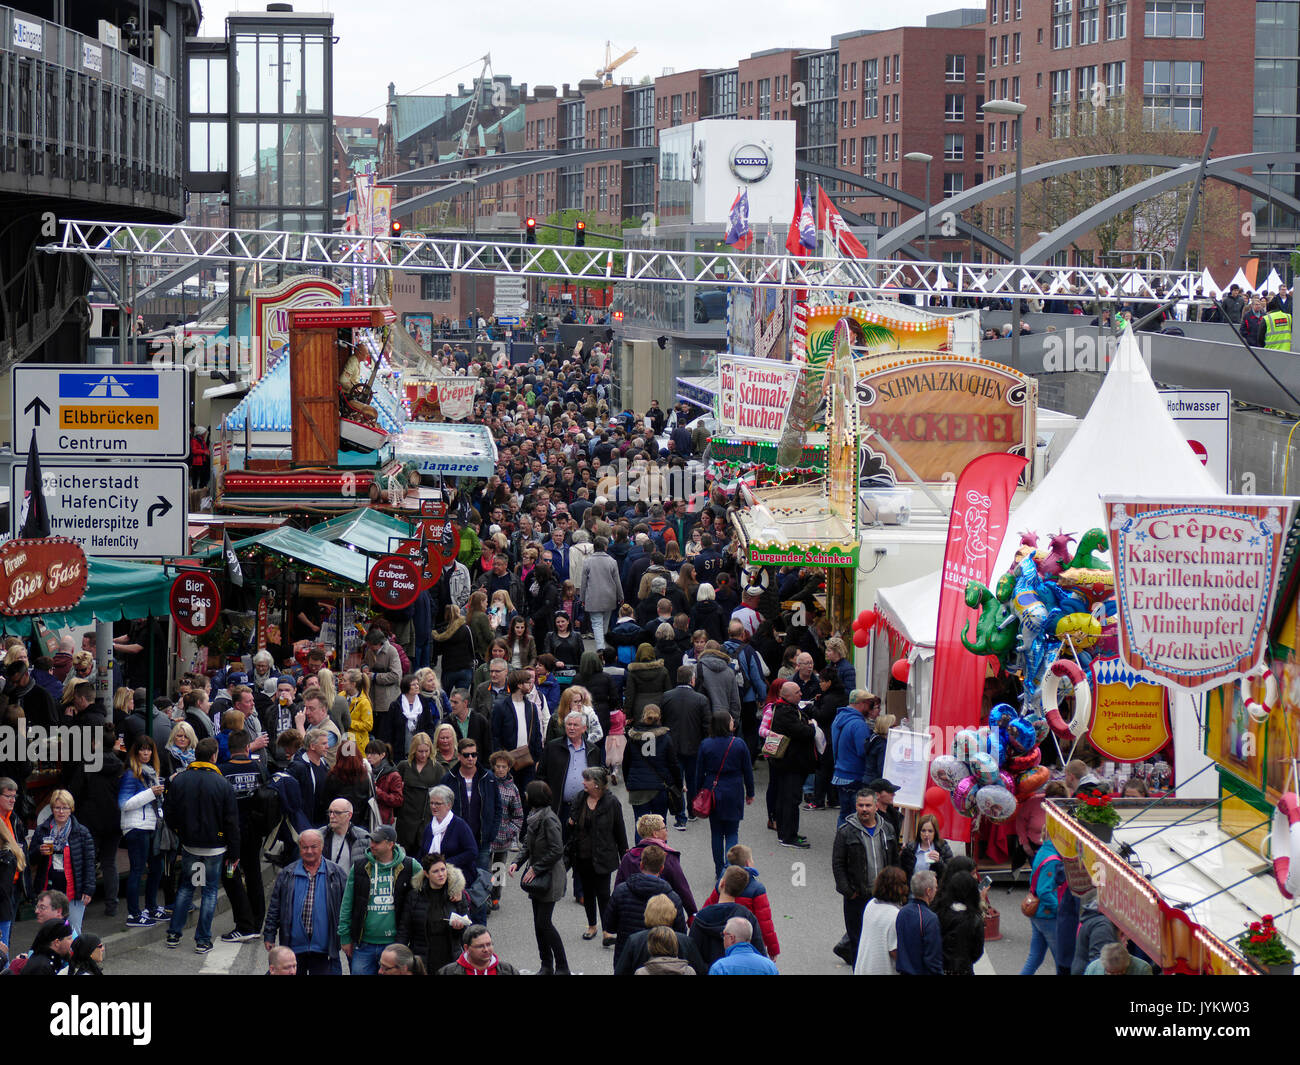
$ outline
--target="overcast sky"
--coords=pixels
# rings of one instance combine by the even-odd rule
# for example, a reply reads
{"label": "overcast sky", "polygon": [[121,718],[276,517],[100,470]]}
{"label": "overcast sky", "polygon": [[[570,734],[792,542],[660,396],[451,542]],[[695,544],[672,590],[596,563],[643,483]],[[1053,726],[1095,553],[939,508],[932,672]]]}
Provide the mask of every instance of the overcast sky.
{"label": "overcast sky", "polygon": [[[483,53],[491,53],[493,71],[529,85],[575,83],[591,76],[604,61],[606,39],[613,42],[616,56],[635,47],[639,53],[615,72],[615,77],[658,77],[666,66],[684,70],[729,66],[753,52],[780,47],[827,47],[832,34],[924,22],[925,14],[979,4],[936,0],[913,0],[900,17],[901,5],[873,2],[865,4],[814,0],[654,0],[649,4],[586,5],[517,0],[426,4],[418,0],[293,0],[297,12],[332,11],[336,35],[334,113],[351,115],[380,113],[390,79],[400,92],[443,93],[477,76]],[[202,36],[223,36],[225,16],[232,11],[264,11],[266,0],[200,0],[204,16]]]}

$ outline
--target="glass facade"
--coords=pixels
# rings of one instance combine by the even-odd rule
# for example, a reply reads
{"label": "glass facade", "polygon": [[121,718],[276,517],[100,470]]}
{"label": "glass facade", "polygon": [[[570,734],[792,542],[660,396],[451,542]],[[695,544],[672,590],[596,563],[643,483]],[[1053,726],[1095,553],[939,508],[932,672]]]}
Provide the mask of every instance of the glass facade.
{"label": "glass facade", "polygon": [[797,155],[809,162],[833,167],[837,165],[838,91],[838,50],[809,54],[800,58],[800,74],[806,88],[807,105],[804,109],[802,128],[797,129]]}
{"label": "glass facade", "polygon": [[[247,32],[235,31],[231,41],[229,98],[235,104],[229,115],[234,168],[231,179],[236,224],[258,228],[326,231],[330,228],[331,208],[327,198],[331,190],[329,79],[332,72],[330,38],[325,32],[314,33],[292,23],[283,29],[250,25]],[[191,83],[191,152],[203,141],[201,126],[215,127],[218,104],[217,76],[226,65],[225,59],[211,58],[193,61],[207,66],[207,105],[212,114],[201,115],[194,109],[205,102],[202,88]],[[212,152],[214,134],[209,132],[208,170],[220,169]],[[192,154],[191,169],[198,170],[195,159]]]}
{"label": "glass facade", "polygon": [[[1253,140],[1253,149],[1258,152],[1300,152],[1300,4],[1278,0],[1261,0],[1255,5],[1256,23]],[[1286,265],[1287,253],[1295,247],[1300,222],[1293,213],[1264,198],[1255,198],[1252,205],[1257,219],[1257,247],[1280,249],[1276,256],[1267,256],[1280,268]],[[1300,195],[1300,180],[1295,163],[1280,163],[1270,170],[1262,165],[1254,168],[1253,175],[1290,196]]]}
{"label": "glass facade", "polygon": [[735,119],[738,115],[737,105],[738,97],[738,71],[733,69],[706,75],[703,80],[704,106],[702,118]]}

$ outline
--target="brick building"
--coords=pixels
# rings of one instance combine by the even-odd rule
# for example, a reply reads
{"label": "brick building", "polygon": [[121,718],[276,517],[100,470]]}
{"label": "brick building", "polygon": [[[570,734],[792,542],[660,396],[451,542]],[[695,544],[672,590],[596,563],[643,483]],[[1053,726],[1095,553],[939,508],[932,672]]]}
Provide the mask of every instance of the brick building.
{"label": "brick building", "polygon": [[[989,0],[986,25],[988,99],[1009,99],[1025,103],[1023,165],[1098,151],[1143,151],[1198,156],[1211,125],[1218,128],[1214,157],[1252,151],[1252,95],[1242,83],[1254,68],[1256,37],[1253,3],[1207,4],[1202,0]],[[1234,195],[1211,183],[1212,224],[1190,242],[1189,251],[1217,274],[1231,275],[1249,244],[1234,222],[1240,210],[1251,209],[1249,194]],[[1058,226],[1078,210],[1069,193],[1078,186],[1065,179],[1027,192],[1022,242],[1027,248],[1041,228]],[[1139,232],[1131,233],[1125,247],[1168,249],[1187,196],[1185,191],[1138,211]],[[985,179],[1015,172],[1014,120],[990,114],[985,125]],[[1013,210],[1010,196],[991,203],[984,225],[1011,243]],[[1093,262],[1097,243],[1084,241],[1067,256],[1072,264]],[[1140,231],[1145,217],[1150,219],[1151,233]]]}
{"label": "brick building", "polygon": [[[976,117],[984,97],[983,27],[971,22],[974,12],[960,11],[931,18],[926,26],[841,35],[833,39],[838,51],[838,168],[857,173],[924,199],[926,192],[926,164],[903,159],[911,151],[930,155],[931,202],[973,187],[981,181],[982,128]],[[851,197],[840,204],[885,229],[907,220],[914,212],[885,197]],[[959,258],[971,251],[964,242],[939,239],[937,218],[932,218],[932,256]]]}

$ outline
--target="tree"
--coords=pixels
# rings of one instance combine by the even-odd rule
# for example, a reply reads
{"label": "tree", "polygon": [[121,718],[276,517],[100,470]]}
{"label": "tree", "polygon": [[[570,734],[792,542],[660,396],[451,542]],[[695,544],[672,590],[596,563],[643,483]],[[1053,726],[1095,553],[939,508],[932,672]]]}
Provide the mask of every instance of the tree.
{"label": "tree", "polygon": [[[1069,107],[1053,107],[1048,119],[1053,137],[1025,142],[1025,167],[1072,157],[1136,154],[1165,155],[1196,161],[1202,151],[1202,134],[1175,130],[1155,111],[1144,112],[1141,97],[1119,97],[1106,102],[1104,92]],[[1136,249],[1161,252],[1168,258],[1176,246],[1193,187],[1190,183],[1118,212],[1070,245],[1082,262],[1116,263],[1116,251]],[[1166,171],[1160,167],[1118,165],[1065,174],[1025,184],[1022,210],[1025,247],[1035,242],[1027,234],[1054,230],[1072,218],[1121,191]],[[1232,188],[1209,180],[1201,191],[1196,223],[1200,230],[1216,236],[1236,231],[1239,224],[1238,197]],[[1005,217],[1010,221],[1010,195],[993,202],[1006,208]],[[1188,254],[1195,257],[1195,244],[1188,247]],[[988,211],[991,220],[996,208],[990,203]],[[1160,267],[1159,258],[1153,256],[1152,266]],[[1183,265],[1166,261],[1168,269]]]}

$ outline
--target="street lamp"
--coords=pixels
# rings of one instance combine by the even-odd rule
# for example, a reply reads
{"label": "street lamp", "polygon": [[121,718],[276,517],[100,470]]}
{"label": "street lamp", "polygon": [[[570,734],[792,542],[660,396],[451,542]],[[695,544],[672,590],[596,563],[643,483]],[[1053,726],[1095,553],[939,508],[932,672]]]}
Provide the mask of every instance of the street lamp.
{"label": "street lamp", "polygon": [[[982,109],[987,113],[1014,116],[1014,136],[1016,148],[1013,224],[1014,231],[1013,240],[1015,266],[1019,269],[1021,256],[1022,184],[1022,117],[1027,109],[1025,104],[1010,100],[986,101]],[[1017,279],[1013,292],[1011,361],[1013,366],[1019,370],[1020,314],[1020,285]]]}
{"label": "street lamp", "polygon": [[909,152],[903,156],[906,161],[925,163],[925,198],[923,246],[925,259],[931,261],[930,241],[931,167],[933,156],[922,152]]}
{"label": "street lamp", "polygon": [[[476,232],[477,198],[477,190],[478,178],[471,176],[466,176],[460,179],[460,183],[469,186],[469,215],[468,236],[471,241],[475,240]],[[470,302],[475,318],[475,329],[471,331],[471,343],[477,335],[477,276],[476,272],[470,272]]]}

